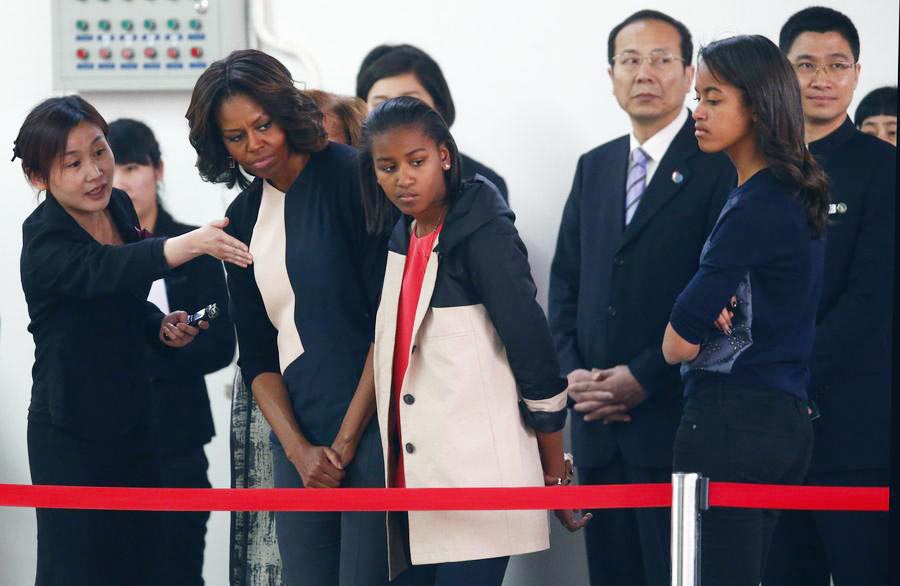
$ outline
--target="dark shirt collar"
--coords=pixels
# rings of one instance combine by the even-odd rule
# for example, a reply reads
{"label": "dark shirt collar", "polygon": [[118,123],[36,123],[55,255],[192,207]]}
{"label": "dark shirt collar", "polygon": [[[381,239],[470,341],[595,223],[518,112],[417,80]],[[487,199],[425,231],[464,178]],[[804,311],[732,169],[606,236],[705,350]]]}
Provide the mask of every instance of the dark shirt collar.
{"label": "dark shirt collar", "polygon": [[858,132],[855,126],[849,116],[847,116],[841,126],[822,138],[808,144],[810,152],[814,155],[828,158],[845,143]]}

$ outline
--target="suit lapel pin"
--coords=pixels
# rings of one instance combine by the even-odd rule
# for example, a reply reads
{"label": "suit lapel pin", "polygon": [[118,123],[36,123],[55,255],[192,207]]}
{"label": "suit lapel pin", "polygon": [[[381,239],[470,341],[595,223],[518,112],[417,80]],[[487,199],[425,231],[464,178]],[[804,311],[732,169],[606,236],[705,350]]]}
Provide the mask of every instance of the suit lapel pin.
{"label": "suit lapel pin", "polygon": [[684,176],[678,171],[674,171],[671,177],[672,181],[676,184],[681,184],[684,180]]}

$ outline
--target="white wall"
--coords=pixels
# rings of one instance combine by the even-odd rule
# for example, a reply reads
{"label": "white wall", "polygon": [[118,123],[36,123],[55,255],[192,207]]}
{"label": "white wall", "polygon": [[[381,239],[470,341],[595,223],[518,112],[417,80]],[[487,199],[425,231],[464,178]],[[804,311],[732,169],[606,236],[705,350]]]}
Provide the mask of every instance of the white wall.
{"label": "white wall", "polygon": [[[452,89],[458,112],[454,132],[461,149],[491,166],[507,179],[518,227],[528,245],[541,302],[545,302],[548,273],[560,215],[579,153],[628,131],[627,121],[612,97],[606,70],[606,38],[610,27],[641,7],[659,8],[687,23],[698,45],[733,33],[762,33],[774,39],[786,17],[810,3],[796,0],[759,0],[755,2],[700,0],[645,4],[632,1],[612,3],[564,0],[555,5],[545,2],[478,2],[471,0],[437,3],[344,1],[340,4],[269,0],[275,32],[300,42],[316,59],[323,76],[323,89],[353,94],[357,68],[364,54],[375,44],[407,42],[423,47],[439,61]],[[18,270],[22,222],[33,208],[34,198],[16,164],[0,162],[0,193],[5,193],[0,221],[0,434],[0,483],[29,483],[25,436],[33,348]],[[202,183],[193,167],[194,155],[188,144],[185,115],[188,93],[86,94],[109,120],[125,115],[142,119],[153,127],[161,143],[167,171],[166,203],[177,218],[198,224],[222,213],[228,196],[221,188]],[[0,147],[8,149],[29,109],[51,93],[50,1],[18,2],[0,46],[6,58],[7,89],[0,92]],[[845,1],[827,3],[852,17],[862,38],[862,74],[857,99],[876,86],[897,83],[898,37],[898,4],[893,0]],[[507,584],[585,583],[585,564],[580,540],[554,529],[554,550],[512,562]],[[18,586],[34,580],[35,530],[32,510],[0,509],[0,586]],[[210,391],[218,435],[207,449],[213,486],[228,487],[228,402],[223,390],[232,369],[210,376]],[[205,573],[209,584],[227,584],[228,515],[217,512],[210,523]],[[288,61],[299,79],[303,70]]]}

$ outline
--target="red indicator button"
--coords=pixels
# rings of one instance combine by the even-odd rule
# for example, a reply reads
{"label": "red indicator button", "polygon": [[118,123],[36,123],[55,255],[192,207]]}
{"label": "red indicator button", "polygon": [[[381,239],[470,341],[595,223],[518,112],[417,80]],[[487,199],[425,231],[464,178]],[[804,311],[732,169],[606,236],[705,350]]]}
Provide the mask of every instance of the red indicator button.
{"label": "red indicator button", "polygon": [[78,48],[76,52],[76,57],[81,60],[85,60],[89,58],[89,53],[86,49],[82,48]]}
{"label": "red indicator button", "polygon": [[171,47],[167,49],[167,56],[171,59],[176,59],[180,56],[180,52],[178,48],[174,47]]}
{"label": "red indicator button", "polygon": [[148,59],[155,59],[157,55],[157,52],[155,48],[151,47],[147,47],[144,51],[144,56]]}
{"label": "red indicator button", "polygon": [[133,49],[131,48],[123,48],[121,52],[123,58],[127,60],[131,60],[134,58],[135,54]]}
{"label": "red indicator button", "polygon": [[112,53],[111,49],[107,47],[104,47],[99,50],[99,55],[102,59],[107,60],[111,58],[112,57]]}
{"label": "red indicator button", "polygon": [[190,53],[193,58],[199,58],[203,56],[203,49],[200,47],[196,46],[191,48]]}

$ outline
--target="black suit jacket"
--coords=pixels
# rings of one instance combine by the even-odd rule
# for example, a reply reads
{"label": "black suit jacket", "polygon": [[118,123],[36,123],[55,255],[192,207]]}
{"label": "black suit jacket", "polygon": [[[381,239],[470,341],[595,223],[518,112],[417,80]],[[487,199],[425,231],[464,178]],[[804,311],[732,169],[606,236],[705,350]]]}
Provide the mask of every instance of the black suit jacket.
{"label": "black suit jacket", "polygon": [[508,203],[509,199],[507,186],[504,179],[493,170],[482,163],[464,154],[460,153],[462,165],[462,174],[463,178],[471,178],[475,175],[478,174],[487,179],[495,186],[500,193],[504,201]]}
{"label": "black suit jacket", "polygon": [[675,299],[696,271],[702,247],[735,181],[734,169],[723,154],[702,154],[696,143],[693,119],[688,118],[661,160],[627,229],[624,225],[624,206],[630,142],[626,135],[587,152],[580,158],[569,198],[565,206],[550,278],[549,315],[564,375],[578,368],[608,368],[625,363],[649,395],[647,400],[632,411],[629,423],[585,422],[580,414],[572,410],[573,447],[579,466],[605,466],[619,450],[627,463],[634,466],[671,467],[673,438],[682,412],[682,388],[678,367],[666,365],[661,352],[662,337]]}
{"label": "black suit jacket", "polygon": [[[215,302],[220,310],[219,317],[209,322],[209,329],[201,332],[188,346],[164,355],[154,352],[147,353],[147,366],[151,387],[150,431],[153,444],[160,454],[170,453],[204,445],[214,436],[214,426],[204,376],[228,366],[234,357],[235,347],[234,327],[228,314],[229,303],[224,270],[221,262],[212,257],[203,255],[172,271],[165,279],[166,290],[171,311],[182,310],[192,313]],[[154,233],[158,236],[173,237],[192,231],[195,227],[178,223],[160,206]]]}
{"label": "black suit jacket", "polygon": [[31,321],[28,327],[35,341],[35,363],[32,371],[33,383],[29,417],[51,422],[90,440],[108,440],[122,436],[146,421],[148,384],[144,372],[143,357],[148,342],[163,352],[174,352],[157,340],[163,314],[146,299],[151,283],[169,273],[163,251],[164,239],[143,237],[139,229],[138,219],[130,200],[124,192],[114,189],[107,208],[125,244],[120,246],[101,245],[79,225],[50,194],[24,222],[21,261],[21,279]]}
{"label": "black suit jacket", "polygon": [[823,165],[829,177],[834,211],[827,234],[823,293],[818,312],[810,395],[819,407],[822,417],[814,422],[815,446],[810,473],[888,467],[890,435],[891,347],[894,258],[894,211],[896,192],[896,149],[887,143],[858,131],[848,117],[843,125],[829,135],[808,145],[811,151]]}

